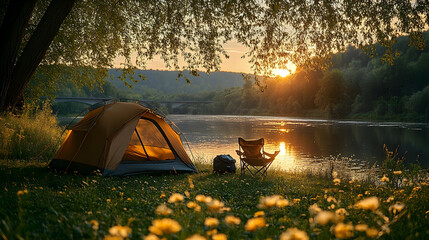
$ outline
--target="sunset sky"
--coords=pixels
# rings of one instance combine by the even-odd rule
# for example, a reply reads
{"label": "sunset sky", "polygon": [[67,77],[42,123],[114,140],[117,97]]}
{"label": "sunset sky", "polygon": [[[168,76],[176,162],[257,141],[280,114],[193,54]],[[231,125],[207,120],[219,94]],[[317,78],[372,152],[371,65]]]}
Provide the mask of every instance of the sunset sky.
{"label": "sunset sky", "polygon": [[[249,58],[242,58],[248,49],[241,44],[235,41],[230,41],[224,45],[224,49],[228,52],[229,58],[227,59],[222,56],[222,62],[220,71],[232,72],[253,73],[251,69],[251,65],[249,62]],[[147,65],[147,69],[160,70],[175,70],[173,69],[167,69],[162,59],[158,55],[154,59],[146,63]],[[121,67],[121,58],[116,58],[114,67]],[[281,75],[285,72],[275,70],[272,72],[276,75]],[[288,67],[293,70],[295,69],[295,66],[292,64]],[[180,65],[184,65],[184,61],[180,61]],[[204,71],[203,69],[200,70]]]}
{"label": "sunset sky", "polygon": [[[248,62],[248,58],[241,58],[247,50],[244,46],[234,41],[234,42],[231,41],[224,45],[225,50],[228,52],[229,58],[230,59],[222,58],[221,71],[238,72],[251,73],[251,68]],[[154,60],[147,62],[147,69],[168,70],[165,65],[162,59],[157,56]],[[183,62],[180,63],[183,64]]]}

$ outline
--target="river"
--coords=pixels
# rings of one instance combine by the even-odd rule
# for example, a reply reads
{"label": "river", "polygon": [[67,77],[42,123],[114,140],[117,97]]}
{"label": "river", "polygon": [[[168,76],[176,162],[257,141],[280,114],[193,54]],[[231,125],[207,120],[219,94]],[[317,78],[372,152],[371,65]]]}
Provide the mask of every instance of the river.
{"label": "river", "polygon": [[210,163],[217,154],[229,154],[236,159],[239,159],[235,151],[238,147],[238,136],[247,139],[265,138],[265,151],[272,152],[279,149],[280,153],[276,158],[273,167],[285,170],[300,170],[317,168],[331,160],[340,161],[355,171],[366,171],[368,167],[376,163],[380,164],[385,157],[384,145],[391,151],[397,150],[399,158],[404,157],[406,164],[419,162],[423,167],[429,167],[429,124],[386,122],[342,121],[292,118],[284,117],[250,116],[169,115],[169,119],[173,121],[182,131],[190,143],[192,151],[197,158]]}

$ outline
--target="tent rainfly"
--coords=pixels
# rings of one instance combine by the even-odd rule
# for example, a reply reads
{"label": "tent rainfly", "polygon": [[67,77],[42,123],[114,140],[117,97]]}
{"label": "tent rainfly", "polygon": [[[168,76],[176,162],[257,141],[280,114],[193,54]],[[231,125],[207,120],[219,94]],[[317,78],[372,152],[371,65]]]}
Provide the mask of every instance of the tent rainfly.
{"label": "tent rainfly", "polygon": [[68,131],[67,136],[49,165],[51,168],[68,171],[77,171],[81,173],[90,173],[98,169],[102,172],[103,176],[124,176],[144,173],[181,172],[196,172],[196,169],[184,148],[179,134],[167,123],[165,119],[148,108],[138,103],[122,102],[113,102],[92,110]]}

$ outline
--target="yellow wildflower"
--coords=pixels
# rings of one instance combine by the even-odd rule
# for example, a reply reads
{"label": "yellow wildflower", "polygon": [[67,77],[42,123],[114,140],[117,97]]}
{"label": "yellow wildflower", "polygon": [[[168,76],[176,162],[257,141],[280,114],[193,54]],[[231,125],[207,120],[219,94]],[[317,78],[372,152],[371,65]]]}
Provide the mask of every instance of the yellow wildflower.
{"label": "yellow wildflower", "polygon": [[111,199],[106,199],[106,200],[109,204],[111,201]]}
{"label": "yellow wildflower", "polygon": [[206,238],[198,234],[195,234],[185,239],[186,240],[207,240]]}
{"label": "yellow wildflower", "polygon": [[216,228],[214,229],[213,229],[206,231],[206,234],[209,236],[219,233],[218,232]]}
{"label": "yellow wildflower", "polygon": [[203,195],[198,195],[195,197],[196,201],[200,202],[204,202],[205,196]]}
{"label": "yellow wildflower", "polygon": [[184,192],[185,196],[189,198],[190,196],[190,195],[189,191],[186,191]]}
{"label": "yellow wildflower", "polygon": [[295,203],[298,203],[302,200],[297,198],[295,199],[293,199],[294,204]]}
{"label": "yellow wildflower", "polygon": [[227,240],[227,235],[222,233],[218,234],[216,234],[212,236],[212,240]]}
{"label": "yellow wildflower", "polygon": [[338,215],[348,215],[348,214],[346,210],[347,209],[341,208],[338,209],[334,212]]}
{"label": "yellow wildflower", "polygon": [[414,191],[422,190],[421,189],[421,187],[415,187],[411,190]]}
{"label": "yellow wildflower", "polygon": [[310,215],[314,215],[322,211],[322,209],[316,204],[318,203],[315,203],[308,208],[308,209],[310,213]]}
{"label": "yellow wildflower", "polygon": [[354,236],[353,232],[354,228],[353,225],[349,224],[339,223],[335,226],[334,231],[334,233],[336,237],[336,238],[343,239],[349,238]]}
{"label": "yellow wildflower", "polygon": [[309,237],[306,232],[303,231],[296,228],[290,228],[288,229],[280,235],[280,240],[309,240]]}
{"label": "yellow wildflower", "polygon": [[231,208],[227,207],[223,207],[219,209],[219,211],[220,213],[227,212],[231,210]]}
{"label": "yellow wildflower", "polygon": [[166,204],[162,204],[160,205],[156,208],[155,213],[158,215],[169,215],[173,213],[172,209],[168,208]]}
{"label": "yellow wildflower", "polygon": [[202,206],[198,205],[194,208],[194,211],[199,212],[201,211],[201,207]]}
{"label": "yellow wildflower", "polygon": [[253,218],[249,219],[245,225],[245,230],[248,231],[254,231],[256,230],[264,227],[266,223],[264,218],[260,217],[256,218]]}
{"label": "yellow wildflower", "polygon": [[187,207],[191,209],[197,207],[198,205],[198,204],[192,201],[191,201],[187,203]]}
{"label": "yellow wildflower", "polygon": [[105,236],[104,240],[123,240],[123,238],[119,236],[114,236],[108,235],[106,236]]}
{"label": "yellow wildflower", "polygon": [[371,238],[373,238],[377,236],[378,236],[379,232],[380,231],[375,228],[368,228],[366,231],[366,235]]}
{"label": "yellow wildflower", "polygon": [[334,197],[330,196],[327,198],[327,201],[328,203],[331,202],[337,203],[337,201]]}
{"label": "yellow wildflower", "polygon": [[206,196],[204,199],[204,201],[206,204],[212,202],[213,200],[213,198],[209,196]]}
{"label": "yellow wildflower", "polygon": [[259,211],[254,213],[254,217],[264,217],[265,215],[264,211]]}
{"label": "yellow wildflower", "polygon": [[396,203],[389,207],[389,211],[391,211],[395,214],[401,212],[405,206],[403,203],[399,202]]}
{"label": "yellow wildflower", "polygon": [[394,196],[390,196],[386,201],[388,203],[389,203],[394,200]]}
{"label": "yellow wildflower", "polygon": [[209,202],[206,202],[208,209],[214,211],[218,211],[222,208],[224,207],[224,203],[223,203],[218,200],[215,199]]}
{"label": "yellow wildflower", "polygon": [[355,181],[354,180],[350,180],[349,183],[349,184],[353,184]]}
{"label": "yellow wildflower", "polygon": [[176,221],[172,219],[168,218],[163,218],[165,219],[156,219],[152,221],[152,226],[148,227],[150,232],[160,236],[160,235],[174,233],[178,232],[182,229],[181,228],[180,224]]}
{"label": "yellow wildflower", "polygon": [[114,226],[109,229],[109,234],[114,237],[120,237],[124,238],[128,237],[131,234],[132,230],[127,226],[126,226],[116,225],[118,226]]}
{"label": "yellow wildflower", "polygon": [[355,230],[358,231],[362,232],[367,230],[368,229],[368,225],[366,224],[358,224],[356,225],[355,226]]}
{"label": "yellow wildflower", "polygon": [[152,233],[148,235],[143,237],[143,240],[160,240],[158,236],[154,234],[153,235]]}
{"label": "yellow wildflower", "polygon": [[191,189],[195,188],[194,187],[193,181],[192,181],[191,177],[188,177],[188,181]]}
{"label": "yellow wildflower", "polygon": [[389,178],[384,175],[381,179],[382,182],[388,182],[391,180]]}
{"label": "yellow wildflower", "polygon": [[314,217],[314,221],[315,223],[323,226],[326,225],[331,222],[335,222],[336,221],[336,217],[334,213],[327,211],[321,211]]}
{"label": "yellow wildflower", "polygon": [[131,198],[127,198],[127,201],[132,201],[132,199]]}
{"label": "yellow wildflower", "polygon": [[262,197],[259,202],[258,207],[259,208],[268,208],[275,207],[277,203],[282,197],[278,195],[274,195],[272,196]]}
{"label": "yellow wildflower", "polygon": [[91,220],[90,223],[92,226],[93,230],[97,231],[99,228],[99,222],[95,220]]}
{"label": "yellow wildflower", "polygon": [[169,203],[175,203],[181,201],[185,200],[184,199],[184,196],[183,195],[178,193],[173,193],[175,194],[172,194],[168,200]]}
{"label": "yellow wildflower", "polygon": [[403,172],[399,170],[397,171],[393,171],[393,174],[396,175],[401,175],[402,173]]}
{"label": "yellow wildflower", "polygon": [[334,184],[335,185],[339,185],[341,182],[342,181],[338,178],[336,178],[333,180]]}
{"label": "yellow wildflower", "polygon": [[284,207],[289,205],[289,201],[286,199],[279,199],[276,203],[276,207],[280,207],[278,208]]}
{"label": "yellow wildflower", "polygon": [[163,192],[160,196],[160,198],[162,198],[166,197],[166,196]]}
{"label": "yellow wildflower", "polygon": [[365,210],[376,210],[379,206],[379,201],[377,197],[373,196],[374,197],[371,197],[358,201],[354,206],[357,208]]}
{"label": "yellow wildflower", "polygon": [[116,188],[114,187],[110,190],[115,191],[116,191]]}
{"label": "yellow wildflower", "polygon": [[230,215],[229,215],[225,217],[225,222],[228,224],[235,224],[237,225],[241,223],[241,219],[237,217]]}
{"label": "yellow wildflower", "polygon": [[216,218],[209,217],[205,219],[204,224],[205,226],[210,227],[215,227],[219,224],[219,220]]}

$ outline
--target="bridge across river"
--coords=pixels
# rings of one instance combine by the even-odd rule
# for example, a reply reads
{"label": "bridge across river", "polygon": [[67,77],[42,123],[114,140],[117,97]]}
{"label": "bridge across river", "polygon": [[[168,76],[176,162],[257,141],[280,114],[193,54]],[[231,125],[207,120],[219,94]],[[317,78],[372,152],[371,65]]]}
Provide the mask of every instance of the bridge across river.
{"label": "bridge across river", "polygon": [[[97,103],[110,101],[116,99],[114,98],[108,98],[110,97],[105,98],[83,97],[59,97],[55,98],[55,103],[70,102],[77,102],[85,104],[92,105]],[[211,101],[204,101],[182,100],[137,100],[135,101],[139,101],[147,103],[152,104],[152,105],[156,103],[167,105],[173,108],[177,107],[184,104],[209,104],[213,102]]]}

